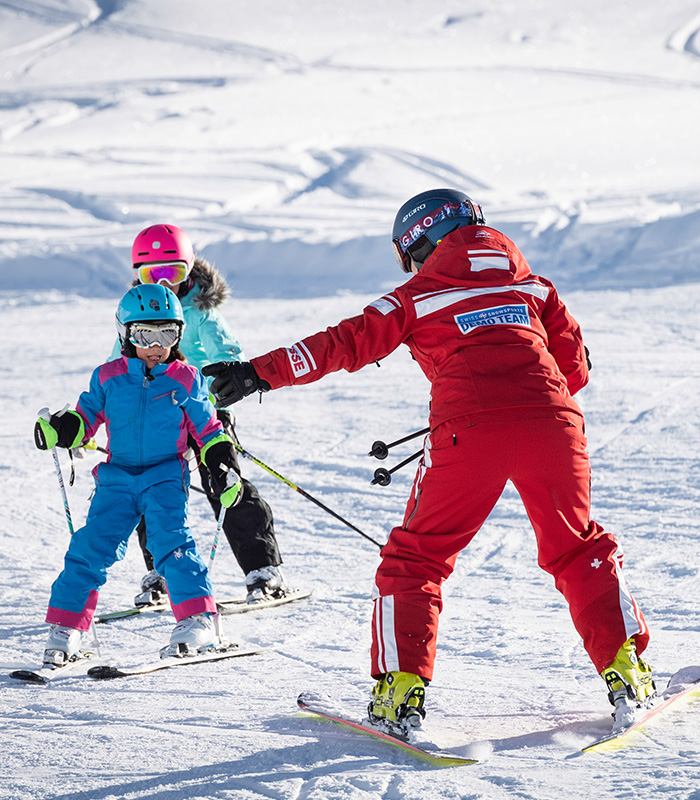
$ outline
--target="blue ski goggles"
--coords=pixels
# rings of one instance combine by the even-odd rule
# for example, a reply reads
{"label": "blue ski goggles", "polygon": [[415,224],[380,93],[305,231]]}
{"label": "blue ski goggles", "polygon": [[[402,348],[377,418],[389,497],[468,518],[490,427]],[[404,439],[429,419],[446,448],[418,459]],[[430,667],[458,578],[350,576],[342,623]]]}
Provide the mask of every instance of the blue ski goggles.
{"label": "blue ski goggles", "polygon": [[181,335],[181,328],[178,324],[168,323],[159,324],[157,323],[132,323],[129,327],[129,341],[138,348],[145,349],[155,346],[159,346],[163,348],[169,348],[174,346],[179,342]]}

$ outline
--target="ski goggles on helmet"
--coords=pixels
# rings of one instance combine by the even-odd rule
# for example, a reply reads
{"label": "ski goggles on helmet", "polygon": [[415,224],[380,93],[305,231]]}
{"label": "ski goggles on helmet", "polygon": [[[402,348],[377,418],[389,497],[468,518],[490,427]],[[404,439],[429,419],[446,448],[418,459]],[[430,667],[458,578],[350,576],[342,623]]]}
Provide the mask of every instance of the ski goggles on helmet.
{"label": "ski goggles on helmet", "polygon": [[[395,258],[405,272],[411,273],[411,255],[419,262],[424,261],[435,248],[440,239],[433,236],[428,239],[428,235],[433,228],[440,238],[455,228],[464,224],[484,224],[484,217],[481,207],[471,202],[464,201],[457,203],[445,203],[412,223],[400,237],[396,237],[392,241]],[[455,222],[454,227],[450,228],[451,222]]]}
{"label": "ski goggles on helmet", "polygon": [[174,262],[159,262],[148,264],[142,264],[137,268],[137,272],[139,280],[142,284],[157,284],[165,282],[171,285],[176,285],[183,282],[188,276],[190,269],[189,265],[183,261],[176,261]]}
{"label": "ski goggles on helmet", "polygon": [[131,323],[129,327],[129,341],[135,346],[142,349],[147,349],[153,346],[159,346],[166,349],[174,346],[179,342],[181,335],[181,329],[178,324],[170,323],[139,323]]}

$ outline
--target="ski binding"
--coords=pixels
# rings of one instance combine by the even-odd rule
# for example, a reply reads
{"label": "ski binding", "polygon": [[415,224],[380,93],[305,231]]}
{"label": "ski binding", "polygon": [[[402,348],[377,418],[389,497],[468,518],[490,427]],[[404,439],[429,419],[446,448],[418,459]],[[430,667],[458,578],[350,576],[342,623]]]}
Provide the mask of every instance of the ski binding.
{"label": "ski binding", "polygon": [[78,657],[68,661],[59,666],[45,664],[40,667],[33,669],[20,669],[10,672],[9,677],[16,680],[39,685],[46,685],[56,679],[82,672],[84,666],[92,654],[91,652],[81,652]]}
{"label": "ski binding", "polygon": [[651,707],[640,710],[633,720],[628,724],[615,728],[609,733],[581,749],[583,753],[593,752],[606,753],[614,752],[628,747],[635,739],[633,734],[644,731],[650,724],[669,710],[679,710],[685,705],[694,699],[700,697],[700,667],[686,667],[672,676],[667,687],[659,696]]}

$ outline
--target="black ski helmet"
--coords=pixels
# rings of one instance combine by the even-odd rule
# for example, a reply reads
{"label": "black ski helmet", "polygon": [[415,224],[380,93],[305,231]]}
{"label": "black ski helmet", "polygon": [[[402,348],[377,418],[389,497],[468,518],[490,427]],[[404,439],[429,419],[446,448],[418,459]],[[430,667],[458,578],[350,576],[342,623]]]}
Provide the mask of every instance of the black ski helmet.
{"label": "black ski helmet", "polygon": [[420,266],[424,263],[444,236],[456,229],[466,225],[484,225],[485,221],[482,209],[464,193],[453,189],[436,189],[421,193],[413,197],[401,206],[396,215],[392,233],[392,240],[395,257],[405,272],[411,272],[411,258]]}

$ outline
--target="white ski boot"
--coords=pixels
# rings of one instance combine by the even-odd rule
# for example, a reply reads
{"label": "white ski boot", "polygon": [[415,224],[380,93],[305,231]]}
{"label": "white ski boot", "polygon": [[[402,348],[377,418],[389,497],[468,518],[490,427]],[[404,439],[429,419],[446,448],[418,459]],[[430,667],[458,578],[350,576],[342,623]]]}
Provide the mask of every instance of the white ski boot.
{"label": "white ski boot", "polygon": [[51,625],[43,656],[43,664],[58,667],[62,666],[69,661],[77,660],[80,656],[80,647],[82,639],[82,631],[65,626]]}
{"label": "white ski boot", "polygon": [[219,616],[208,613],[201,613],[180,620],[175,626],[172,632],[169,644],[160,651],[161,658],[192,655],[209,650],[214,650],[221,646],[228,644],[223,633]]}
{"label": "white ski boot", "polygon": [[271,566],[267,566],[250,572],[246,574],[246,583],[247,595],[246,602],[249,604],[255,604],[265,600],[283,598],[288,590],[285,580],[279,567]]}

